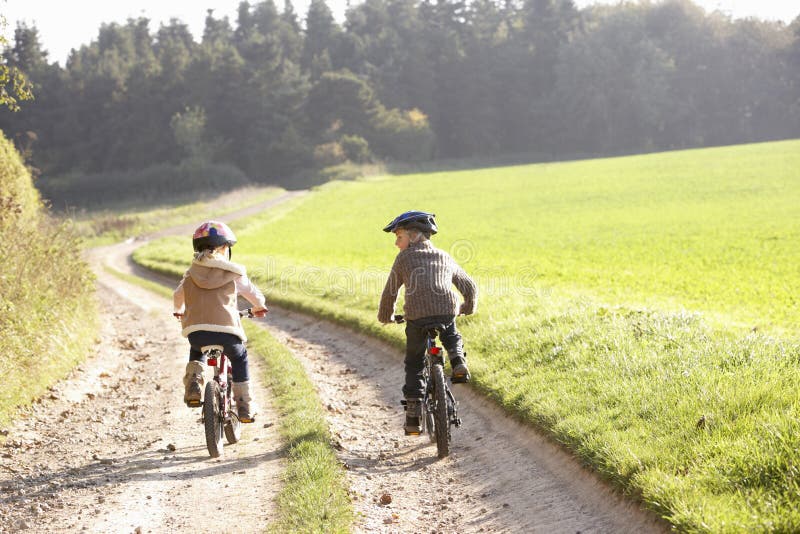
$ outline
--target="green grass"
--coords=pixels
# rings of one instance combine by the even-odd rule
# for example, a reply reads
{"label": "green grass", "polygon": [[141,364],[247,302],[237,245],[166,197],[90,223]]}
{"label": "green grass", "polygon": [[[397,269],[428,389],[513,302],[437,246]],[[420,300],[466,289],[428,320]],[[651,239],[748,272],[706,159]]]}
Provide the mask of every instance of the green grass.
{"label": "green grass", "polygon": [[[375,318],[378,298],[395,253],[393,238],[379,229],[396,214],[409,208],[435,211],[441,230],[433,243],[450,252],[477,281],[481,292],[478,315],[460,320],[477,388],[510,411],[547,432],[624,491],[638,497],[683,532],[800,531],[798,411],[800,407],[797,289],[800,285],[800,141],[782,142],[597,160],[398,176],[324,186],[282,215],[251,219],[238,228],[237,259],[247,264],[251,276],[269,289],[267,299],[332,318],[401,345],[401,329],[377,325]],[[188,249],[187,239],[155,244],[139,253],[136,261],[165,270],[182,270],[189,259],[173,257],[176,245]]]}
{"label": "green grass", "polygon": [[[286,467],[283,477],[283,485],[277,496],[278,511],[269,528],[268,532],[301,533],[348,533],[353,517],[344,472],[332,449],[330,435],[319,398],[313,385],[307,377],[300,362],[265,330],[251,323],[244,322],[250,351],[266,363],[263,379],[272,392],[280,417],[278,423],[281,435],[285,443]],[[124,281],[138,285],[165,297],[171,297],[172,290],[162,285],[106,267],[106,271]]]}
{"label": "green grass", "polygon": [[291,353],[264,330],[254,325],[245,325],[250,348],[263,357],[266,364],[264,379],[275,394],[275,403],[282,412],[279,422],[281,434],[286,444],[288,463],[283,479],[283,486],[277,498],[279,514],[269,527],[268,532],[340,533],[349,532],[353,517],[344,471],[331,446],[331,438],[318,395],[300,363]]}
{"label": "green grass", "polygon": [[195,222],[199,223],[212,213],[218,217],[237,210],[251,206],[277,196],[285,190],[275,187],[246,187],[212,198],[197,198],[197,194],[190,198],[164,199],[158,206],[133,204],[115,207],[111,209],[105,208],[93,211],[82,210],[73,214],[73,220],[77,233],[84,237],[87,247],[98,246],[114,243],[131,236],[141,235],[168,227]]}

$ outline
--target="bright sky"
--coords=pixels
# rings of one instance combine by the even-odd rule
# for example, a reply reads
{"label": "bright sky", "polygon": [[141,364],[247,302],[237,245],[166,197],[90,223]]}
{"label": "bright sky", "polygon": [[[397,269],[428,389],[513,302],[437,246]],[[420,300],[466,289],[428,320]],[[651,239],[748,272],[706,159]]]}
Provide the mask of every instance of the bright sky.
{"label": "bright sky", "polygon": [[[186,23],[197,40],[202,33],[207,8],[213,8],[216,17],[227,16],[235,24],[237,8],[241,0],[139,0],[135,2],[108,0],[0,0],[0,14],[5,15],[8,24],[4,34],[11,42],[16,22],[22,20],[37,27],[44,47],[49,53],[50,60],[64,64],[72,48],[77,48],[94,40],[102,23],[113,22],[123,23],[130,17],[146,16],[151,20],[151,31],[155,31],[161,22],[167,23],[173,16]],[[735,18],[754,17],[771,20],[780,20],[788,24],[800,14],[800,4],[795,0],[693,0],[707,11],[719,10]],[[361,0],[328,0],[328,4],[337,19],[341,22],[348,1],[357,2]],[[309,0],[292,0],[295,11],[302,20],[305,16]],[[575,0],[579,8],[594,3],[598,0]],[[279,9],[283,9],[283,0],[274,0]],[[251,6],[260,0],[250,0]],[[617,0],[600,0],[611,3]]]}

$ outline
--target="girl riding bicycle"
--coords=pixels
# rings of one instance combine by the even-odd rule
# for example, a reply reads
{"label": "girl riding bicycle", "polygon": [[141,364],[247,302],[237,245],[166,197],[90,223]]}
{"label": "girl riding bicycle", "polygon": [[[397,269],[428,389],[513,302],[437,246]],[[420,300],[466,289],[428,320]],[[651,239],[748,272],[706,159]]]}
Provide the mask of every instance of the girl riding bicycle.
{"label": "girl riding bicycle", "polygon": [[231,362],[233,383],[232,390],[236,403],[239,421],[247,423],[255,421],[256,408],[249,385],[247,351],[244,345],[246,338],[240,319],[237,304],[237,295],[241,295],[253,305],[253,315],[263,317],[267,312],[264,296],[248,279],[244,266],[231,262],[231,248],[237,241],[235,235],[226,224],[215,221],[207,221],[196,229],[193,235],[194,260],[173,294],[175,315],[181,318],[183,335],[190,341],[190,352],[184,378],[185,393],[184,402],[191,407],[200,407],[204,381],[205,361],[200,347],[208,345],[222,345]]}
{"label": "girl riding bicycle", "polygon": [[[462,338],[455,325],[455,315],[470,315],[476,310],[477,288],[474,282],[449,254],[433,246],[429,238],[438,231],[434,214],[418,211],[408,211],[396,217],[382,230],[396,234],[395,244],[400,250],[394,262],[380,300],[378,319],[383,324],[391,323],[395,304],[401,286],[405,286],[404,314],[406,321],[406,333],[405,382],[402,391],[406,399],[406,419],[404,429],[407,435],[419,434],[421,430],[420,417],[421,412],[420,401],[424,396],[425,381],[423,376],[427,326],[434,324],[445,325],[440,334],[440,339],[448,354],[452,370],[453,383],[466,382],[470,379]],[[458,296],[452,289],[453,284],[465,300],[460,305]]]}

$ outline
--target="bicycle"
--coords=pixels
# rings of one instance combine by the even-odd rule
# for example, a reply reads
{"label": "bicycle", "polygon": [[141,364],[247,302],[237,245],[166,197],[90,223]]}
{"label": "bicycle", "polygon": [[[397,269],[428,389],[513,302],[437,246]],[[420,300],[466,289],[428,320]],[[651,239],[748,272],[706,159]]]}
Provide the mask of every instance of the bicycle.
{"label": "bicycle", "polygon": [[[197,407],[202,406],[202,417],[207,448],[211,458],[221,457],[224,448],[223,435],[229,444],[236,444],[241,439],[241,422],[233,406],[232,389],[232,368],[229,358],[224,354],[222,345],[206,345],[200,349],[208,366],[214,368],[214,378],[206,383],[202,403],[198,403]],[[251,308],[239,311],[240,317],[255,317]]]}
{"label": "bicycle", "polygon": [[[420,420],[423,432],[427,432],[430,440],[437,445],[437,453],[439,458],[444,458],[449,455],[452,438],[451,426],[460,427],[462,422],[457,413],[458,404],[449,386],[444,373],[444,354],[442,348],[437,345],[437,339],[442,325],[432,325],[426,332],[425,366],[423,370],[423,374],[425,385],[425,394],[421,403],[422,411]],[[394,322],[400,324],[405,321],[404,315],[394,315]],[[402,400],[400,404],[407,405],[406,401]]]}

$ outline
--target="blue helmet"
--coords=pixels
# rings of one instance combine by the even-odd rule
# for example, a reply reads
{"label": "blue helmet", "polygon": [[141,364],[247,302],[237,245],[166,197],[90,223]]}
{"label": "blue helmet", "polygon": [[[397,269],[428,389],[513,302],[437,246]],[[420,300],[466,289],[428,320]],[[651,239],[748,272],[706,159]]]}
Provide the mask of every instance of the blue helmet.
{"label": "blue helmet", "polygon": [[393,232],[399,228],[419,230],[428,235],[432,235],[437,233],[438,229],[434,218],[435,214],[419,211],[407,211],[398,216],[382,229],[386,232]]}

